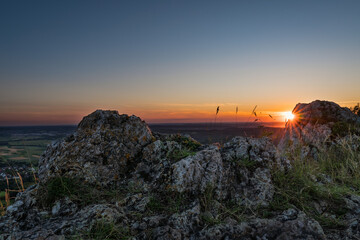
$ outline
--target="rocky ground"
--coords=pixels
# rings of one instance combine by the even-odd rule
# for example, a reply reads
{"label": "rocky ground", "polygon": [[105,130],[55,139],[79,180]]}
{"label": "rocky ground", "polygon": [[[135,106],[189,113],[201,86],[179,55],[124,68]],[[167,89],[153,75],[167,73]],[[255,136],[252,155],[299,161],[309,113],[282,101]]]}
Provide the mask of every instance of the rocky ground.
{"label": "rocky ground", "polygon": [[[6,214],[0,219],[0,239],[360,239],[360,196],[356,193],[360,191],[359,147],[358,126],[360,118],[347,109],[330,102],[316,101],[309,104],[298,104],[294,110],[296,119],[289,123],[278,150],[268,138],[261,139],[237,137],[224,144],[201,145],[189,136],[159,134],[151,132],[147,125],[136,116],[119,115],[116,111],[96,111],[83,119],[74,134],[50,145],[41,157],[39,165],[39,182],[18,195],[14,204],[7,208]],[[334,146],[350,147],[344,152],[337,148],[333,158],[327,158]]]}

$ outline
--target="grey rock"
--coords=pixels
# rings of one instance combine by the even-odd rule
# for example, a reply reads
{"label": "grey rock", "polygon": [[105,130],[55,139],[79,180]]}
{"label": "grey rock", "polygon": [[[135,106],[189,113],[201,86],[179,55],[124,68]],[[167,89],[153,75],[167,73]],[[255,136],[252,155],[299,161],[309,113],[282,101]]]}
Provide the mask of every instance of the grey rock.
{"label": "grey rock", "polygon": [[79,124],[77,131],[72,135],[61,141],[56,142],[50,145],[40,159],[39,166],[39,178],[42,183],[46,183],[50,179],[61,175],[66,177],[83,179],[88,183],[104,185],[105,186],[127,173],[129,169],[136,165],[140,161],[139,154],[141,154],[142,148],[152,142],[154,139],[150,130],[145,123],[139,118],[135,116],[120,115],[115,111],[104,111],[98,110],[93,113],[85,117]]}
{"label": "grey rock", "polygon": [[[358,196],[348,196],[344,201],[349,212],[343,216],[346,226],[344,230],[324,232],[319,223],[295,207],[282,211],[272,211],[269,218],[262,218],[254,212],[258,209],[267,208],[273,199],[275,190],[272,180],[271,169],[275,166],[282,171],[292,168],[289,159],[281,157],[270,139],[266,138],[257,139],[244,137],[237,137],[224,144],[200,146],[191,137],[152,133],[145,123],[135,116],[120,115],[116,112],[99,110],[84,118],[75,133],[61,141],[51,144],[41,158],[39,172],[41,183],[28,188],[25,192],[18,194],[15,202],[0,219],[0,239],[67,239],[78,236],[86,239],[86,235],[80,235],[88,231],[100,221],[110,223],[122,234],[130,239],[302,239],[357,239],[360,235],[360,200]],[[40,201],[43,188],[53,178],[58,176],[78,179],[91,188],[95,188],[107,196],[109,190],[116,191],[116,197],[103,199],[102,203],[80,203],[70,197],[63,197],[57,200],[49,207],[43,206]],[[321,125],[311,120],[304,121],[301,125],[303,133],[317,130],[316,139],[304,138],[300,141],[316,142],[330,134],[331,124],[325,123]],[[323,117],[327,110],[318,111],[311,108],[322,104],[317,102],[308,107],[302,106],[296,108],[304,112],[305,119]],[[333,121],[341,120],[357,121],[352,115],[330,104],[338,112],[327,119]],[[236,216],[227,207],[228,202],[243,210],[242,217]],[[328,207],[318,200],[313,206],[320,212]],[[304,156],[312,153],[313,149],[303,148]],[[187,150],[187,157],[176,155],[179,151]],[[318,185],[328,180],[325,175]],[[307,115],[307,109],[312,109],[313,114]],[[353,148],[357,149],[358,145],[355,141]],[[173,196],[182,196],[178,199],[172,199]],[[207,219],[222,220],[212,222]]]}
{"label": "grey rock", "polygon": [[270,169],[274,164],[281,164],[281,161],[274,146],[268,138],[257,139],[241,137],[237,137],[225,144],[222,150],[222,156],[224,163],[224,176],[222,184],[221,199],[228,198],[236,200],[239,203],[250,206],[262,205],[265,206],[271,201],[274,193],[274,188],[272,184]]}
{"label": "grey rock", "polygon": [[203,193],[208,185],[212,185],[216,187],[221,183],[223,170],[222,161],[221,155],[219,151],[216,147],[209,147],[209,148],[196,153],[196,155],[187,157],[172,165],[172,181],[171,188],[175,190],[180,192],[189,191],[195,193]]}
{"label": "grey rock", "polygon": [[307,104],[300,103],[296,105],[292,112],[295,116],[294,120],[288,121],[286,125],[286,129],[284,135],[279,144],[279,148],[283,150],[290,148],[297,148],[299,145],[307,147],[301,150],[303,157],[311,156],[316,157],[317,147],[334,136],[331,128],[337,123],[360,124],[360,117],[351,112],[350,109],[341,107],[337,104],[333,102],[317,100]]}

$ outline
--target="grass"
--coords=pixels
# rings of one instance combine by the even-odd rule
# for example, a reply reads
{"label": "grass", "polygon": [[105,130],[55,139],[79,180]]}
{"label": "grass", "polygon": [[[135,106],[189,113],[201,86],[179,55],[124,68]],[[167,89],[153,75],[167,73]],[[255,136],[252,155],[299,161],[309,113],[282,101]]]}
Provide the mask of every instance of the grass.
{"label": "grass", "polygon": [[[6,186],[5,191],[2,191],[0,195],[0,216],[3,216],[6,212],[6,208],[8,207],[14,202],[15,196],[17,193],[25,191],[24,183],[21,174],[18,172],[14,172],[13,175],[13,177],[14,175],[13,182],[14,180],[17,187],[16,189],[10,187],[10,182],[8,178],[6,178],[7,188]],[[5,204],[2,203],[3,199],[5,203]]]}
{"label": "grass", "polygon": [[132,237],[128,228],[125,228],[118,226],[112,222],[107,221],[103,219],[97,221],[91,226],[89,230],[82,233],[73,237],[73,239],[83,239],[104,240],[124,240],[129,239]]}
{"label": "grass", "polygon": [[257,162],[249,159],[249,157],[242,157],[244,158],[234,159],[233,158],[233,162],[234,162],[239,166],[243,168],[246,168],[250,170],[255,170],[257,168],[258,164]]}
{"label": "grass", "polygon": [[200,143],[192,139],[185,136],[183,136],[179,134],[176,134],[171,137],[171,140],[176,142],[180,144],[180,149],[175,149],[172,151],[167,153],[167,157],[171,159],[172,160],[177,161],[182,159],[186,157],[195,155],[197,150],[198,150],[201,145]]}
{"label": "grass", "polygon": [[186,149],[190,151],[194,151],[198,150],[198,149],[201,145],[200,143],[192,139],[185,136],[179,135],[181,134],[177,134],[173,136],[172,137],[171,141],[172,140],[178,143]]}
{"label": "grass", "polygon": [[[215,188],[211,185],[208,185],[203,193],[199,197],[201,208],[201,213],[202,211],[201,218],[205,225],[210,226],[216,225],[224,222],[227,217],[230,217],[234,219],[239,222],[245,221],[247,215],[250,209],[245,206],[235,202],[231,200],[228,200],[224,202],[219,202],[214,198],[215,191],[214,193]],[[253,213],[250,211],[251,215]]]}
{"label": "grass", "polygon": [[191,138],[184,136],[180,134],[173,134],[175,135],[171,135],[171,139],[170,140],[177,142],[180,146],[180,148],[176,149],[173,150],[167,153],[167,157],[171,160],[176,161],[178,161],[186,157],[195,155],[201,144],[195,140]]}
{"label": "grass", "polygon": [[147,210],[148,210],[150,214],[158,213],[162,213],[171,214],[180,212],[181,209],[185,206],[187,202],[187,198],[186,194],[182,193],[179,193],[175,191],[167,191],[166,193],[162,194],[153,194],[150,198],[150,200],[147,205]]}
{"label": "grass", "polygon": [[332,134],[333,139],[334,138],[341,136],[339,137],[344,137],[350,134],[351,135],[357,134],[358,135],[360,134],[360,130],[359,125],[355,124],[351,124],[346,122],[338,121],[340,122],[336,122],[331,128]]}
{"label": "grass", "polygon": [[176,149],[168,153],[168,157],[173,160],[176,161],[178,161],[189,156],[192,156],[196,154],[196,152],[184,147],[185,148],[177,149]]}
{"label": "grass", "polygon": [[50,207],[58,200],[68,197],[74,202],[82,206],[85,206],[94,203],[113,201],[122,199],[124,192],[120,189],[109,189],[101,188],[103,189],[98,189],[85,183],[83,180],[64,177],[57,177],[48,181],[45,185],[41,185],[39,197],[39,201],[44,208]]}
{"label": "grass", "polygon": [[[270,210],[284,210],[290,207],[294,206],[303,211],[308,215],[319,221],[324,228],[341,228],[343,225],[342,217],[348,210],[344,201],[344,197],[353,194],[360,194],[360,151],[355,146],[360,142],[358,137],[351,135],[348,138],[340,140],[337,144],[327,147],[325,142],[320,150],[316,160],[311,158],[301,158],[300,154],[296,152],[291,155],[292,167],[289,171],[283,171],[275,168],[272,172],[272,178],[275,189],[275,195],[273,200],[269,206]],[[316,206],[321,203],[325,206],[325,210],[319,210]]]}

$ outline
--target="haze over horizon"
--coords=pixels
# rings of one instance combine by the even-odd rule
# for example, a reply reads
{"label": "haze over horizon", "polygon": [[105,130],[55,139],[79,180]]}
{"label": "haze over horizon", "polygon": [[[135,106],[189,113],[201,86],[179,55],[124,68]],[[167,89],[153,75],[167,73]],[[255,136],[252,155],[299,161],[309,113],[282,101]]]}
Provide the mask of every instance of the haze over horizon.
{"label": "haze over horizon", "polygon": [[[218,120],[224,122],[247,121],[255,104],[264,121],[274,121],[268,117],[269,113],[278,121],[283,121],[283,112],[291,111],[298,102],[310,102],[317,99],[333,101],[343,106],[352,106],[360,101],[358,88],[360,77],[360,1],[210,1],[24,1],[1,1],[0,6],[0,27],[2,35],[0,41],[0,125],[43,125],[76,124],[86,115],[97,109],[112,109],[124,113],[137,115],[147,122],[203,122],[214,121],[216,106],[220,106]],[[235,110],[238,105],[239,111],[236,117]]]}

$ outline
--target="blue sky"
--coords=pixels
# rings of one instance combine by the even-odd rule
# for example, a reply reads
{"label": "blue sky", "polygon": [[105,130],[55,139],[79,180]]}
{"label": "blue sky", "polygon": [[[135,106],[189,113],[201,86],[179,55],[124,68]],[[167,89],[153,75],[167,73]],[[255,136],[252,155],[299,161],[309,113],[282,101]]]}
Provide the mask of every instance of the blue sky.
{"label": "blue sky", "polygon": [[237,104],[244,113],[256,105],[262,106],[264,111],[274,112],[289,110],[298,102],[305,102],[317,99],[331,100],[345,104],[354,104],[360,97],[356,88],[360,80],[360,1],[1,1],[0,6],[0,124],[52,124],[77,122],[81,116],[98,108],[115,109],[126,113],[139,115],[149,121],[157,121],[189,119],[193,121],[206,119],[215,105],[221,105],[225,112],[230,112]]}

